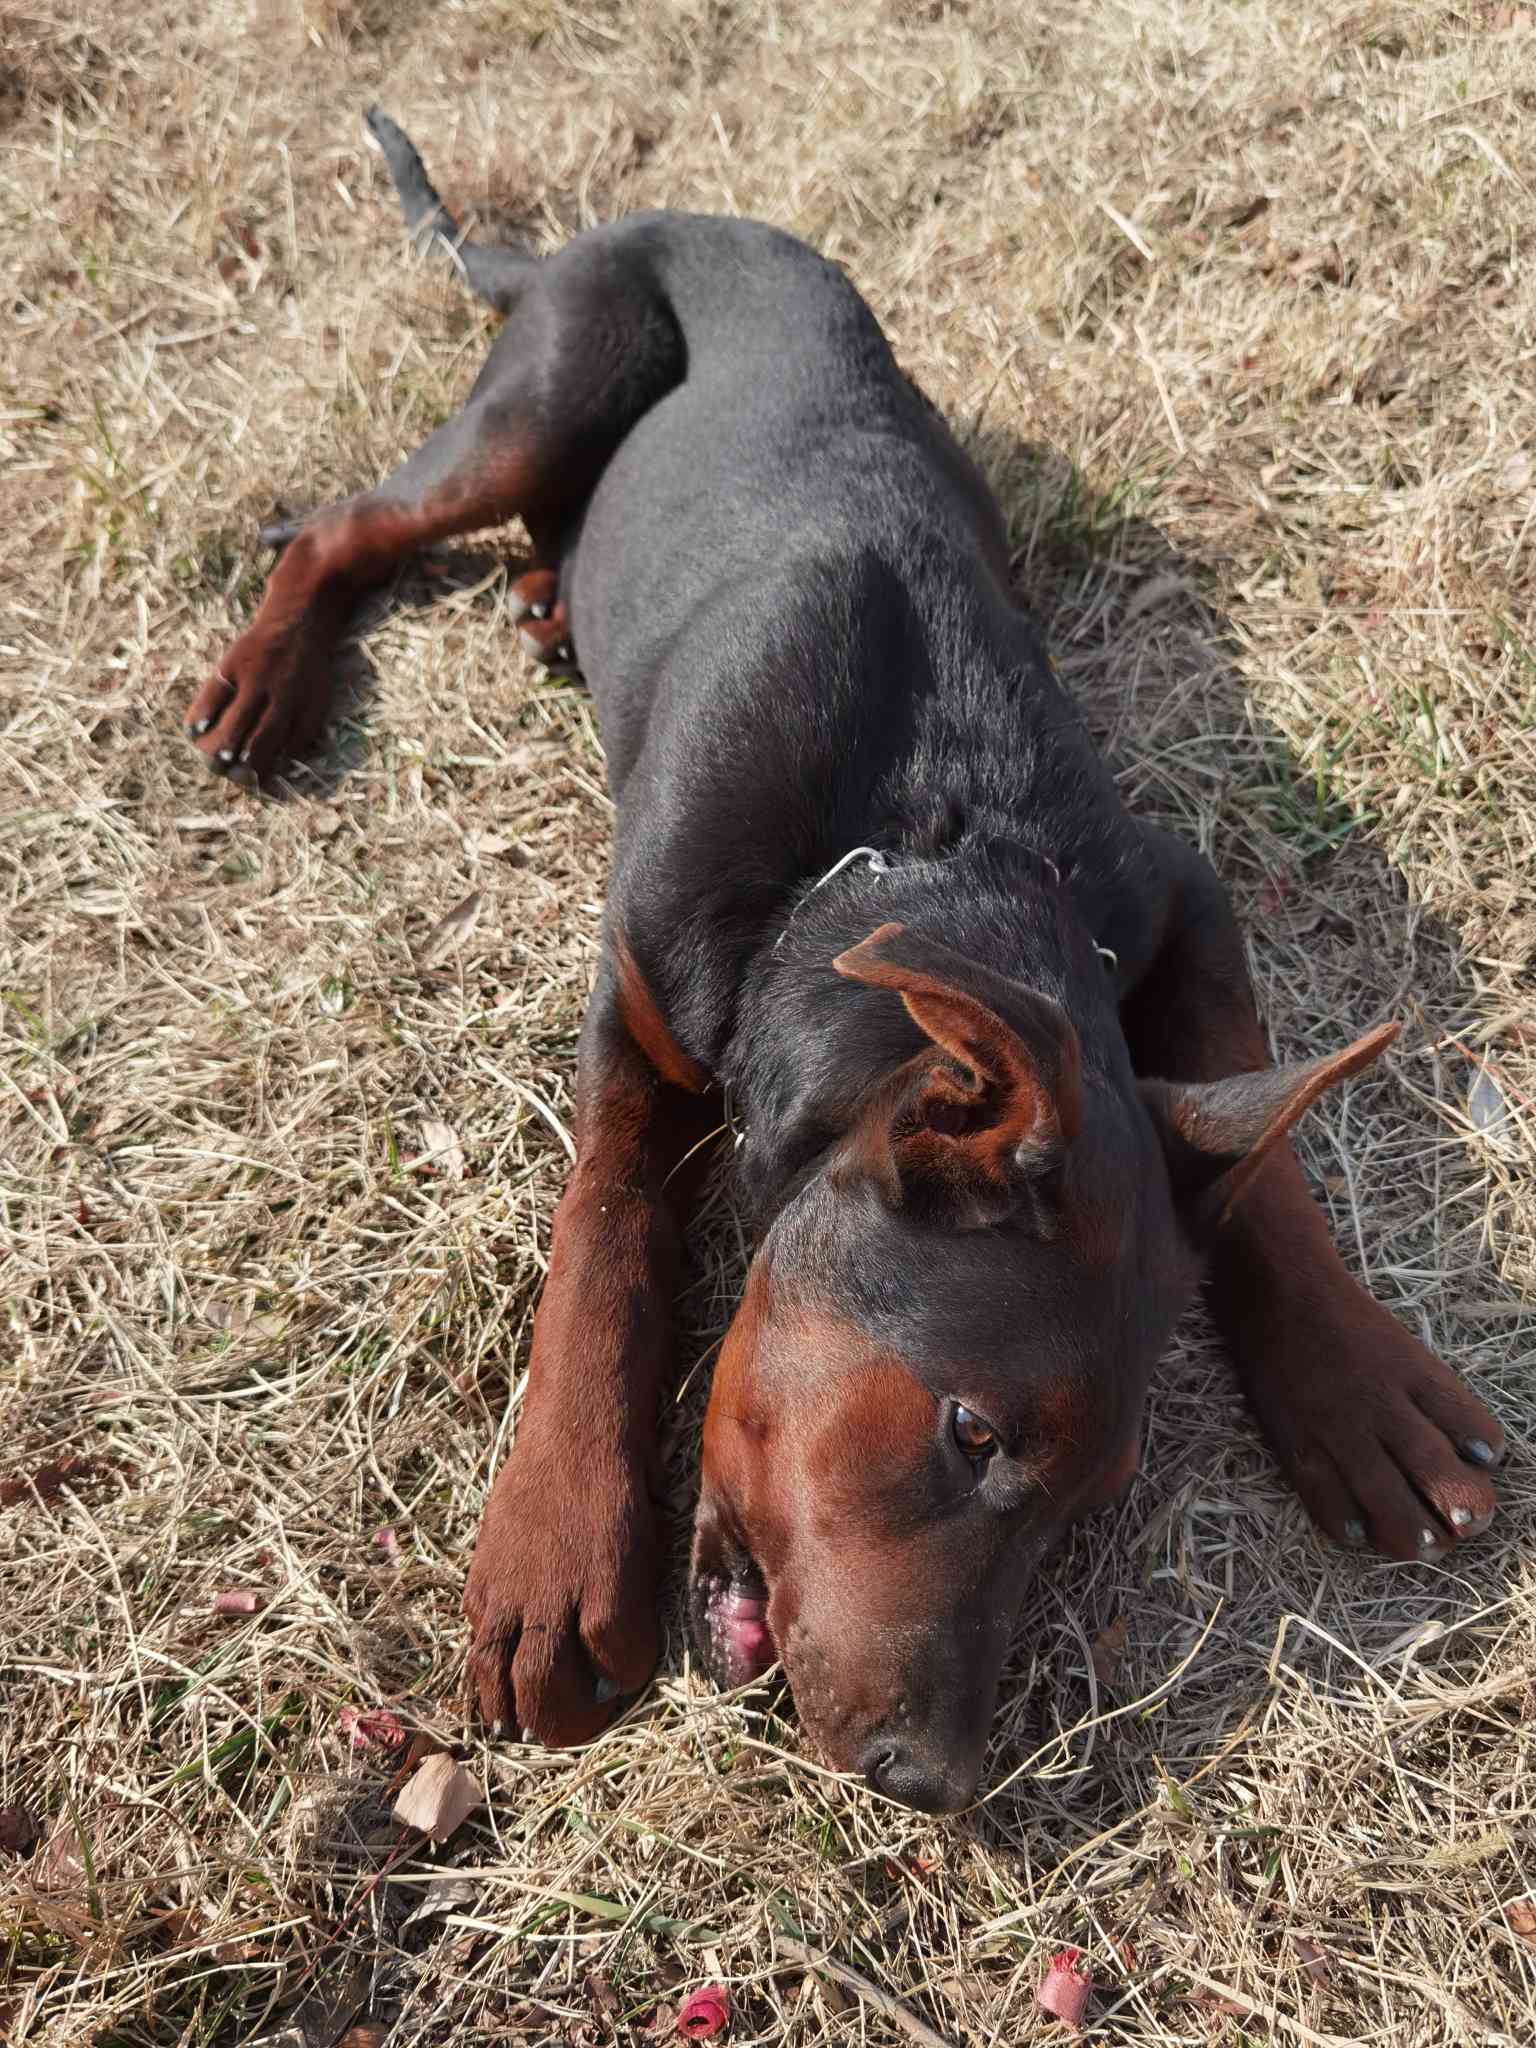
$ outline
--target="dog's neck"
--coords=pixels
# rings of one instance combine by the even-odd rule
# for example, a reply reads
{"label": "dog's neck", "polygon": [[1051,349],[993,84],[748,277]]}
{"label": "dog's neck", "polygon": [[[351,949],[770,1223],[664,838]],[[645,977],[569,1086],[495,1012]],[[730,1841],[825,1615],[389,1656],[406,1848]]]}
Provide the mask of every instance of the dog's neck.
{"label": "dog's neck", "polygon": [[747,974],[726,1078],[739,1162],[750,1206],[764,1222],[775,1213],[830,1144],[847,1128],[852,1107],[927,1043],[896,995],[840,977],[831,962],[883,923],[899,921],[982,966],[1056,999],[1074,1020],[1088,1069],[1124,1066],[1125,1052],[1116,1009],[1112,956],[1099,947],[1073,892],[1070,862],[1016,840],[962,839],[938,858],[895,843],[865,850],[809,884],[759,951]]}

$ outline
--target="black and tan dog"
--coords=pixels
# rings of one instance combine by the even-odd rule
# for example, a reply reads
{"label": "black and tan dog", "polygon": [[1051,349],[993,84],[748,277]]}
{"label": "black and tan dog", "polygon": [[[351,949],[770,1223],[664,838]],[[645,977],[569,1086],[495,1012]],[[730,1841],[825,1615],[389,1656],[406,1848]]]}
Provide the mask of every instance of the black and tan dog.
{"label": "black and tan dog", "polygon": [[286,545],[255,618],[193,704],[189,728],[214,766],[262,771],[318,733],[335,642],[358,593],[428,543],[520,517],[541,565],[517,586],[528,637],[548,659],[577,658],[597,700],[618,816],[602,963],[580,1046],[577,1162],[559,1212],[516,1443],[490,1494],[465,1597],[482,1715],[553,1743],[593,1736],[656,1660],[655,1444],[688,1160],[730,1096],[759,1244],[708,1402],[692,1593],[701,1655],[730,1684],[781,1658],[804,1721],[834,1759],[911,1805],[950,1810],[973,1796],[1004,1652],[1028,1573],[1070,1519],[1114,1497],[1134,1471],[1147,1374],[1199,1277],[1255,1414],[1313,1516],[1335,1541],[1430,1560],[1487,1526],[1502,1435],[1484,1405],[1347,1275],[1292,1156],[1286,1131],[1318,1094],[1380,1053],[1390,1027],[1307,1067],[1271,1068],[1224,890],[1192,849],[1129,818],[1012,593],[1002,521],[981,477],[892,357],[878,325],[843,273],[785,234],[742,220],[645,213],[582,236],[549,261],[463,242],[398,128],[372,116],[413,227],[447,242],[471,285],[508,316],[464,409],[379,487],[266,536]]}

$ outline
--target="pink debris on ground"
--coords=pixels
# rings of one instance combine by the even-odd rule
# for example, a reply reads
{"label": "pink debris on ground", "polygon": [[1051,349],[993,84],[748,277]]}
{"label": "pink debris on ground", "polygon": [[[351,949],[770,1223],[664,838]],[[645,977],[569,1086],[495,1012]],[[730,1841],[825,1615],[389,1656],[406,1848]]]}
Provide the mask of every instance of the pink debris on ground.
{"label": "pink debris on ground", "polygon": [[398,1748],[405,1739],[405,1730],[398,1717],[385,1708],[360,1710],[352,1706],[343,1706],[338,1717],[341,1730],[349,1739],[353,1750],[375,1750],[388,1751]]}
{"label": "pink debris on ground", "polygon": [[1037,1994],[1040,2006],[1076,2031],[1080,2029],[1091,1990],[1091,1976],[1078,1967],[1082,1952],[1073,1946],[1060,1951],[1053,1957]]}
{"label": "pink debris on ground", "polygon": [[258,1612],[262,1603],[261,1597],[257,1592],[247,1589],[229,1589],[215,1593],[212,1604],[214,1613],[225,1615],[252,1615]]}
{"label": "pink debris on ground", "polygon": [[698,1990],[688,1996],[678,2015],[675,2028],[679,2036],[692,2040],[707,2040],[723,2032],[729,2022],[729,2002],[725,1987],[711,1984]]}

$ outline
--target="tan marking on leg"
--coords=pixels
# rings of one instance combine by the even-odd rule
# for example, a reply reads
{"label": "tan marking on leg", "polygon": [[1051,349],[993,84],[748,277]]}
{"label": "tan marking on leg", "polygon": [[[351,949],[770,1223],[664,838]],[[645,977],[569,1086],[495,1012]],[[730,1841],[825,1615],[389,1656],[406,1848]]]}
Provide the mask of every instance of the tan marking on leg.
{"label": "tan marking on leg", "polygon": [[707,1071],[677,1045],[629,948],[621,939],[616,947],[619,976],[619,1008],[625,1028],[655,1070],[666,1081],[693,1094],[703,1094],[712,1085]]}

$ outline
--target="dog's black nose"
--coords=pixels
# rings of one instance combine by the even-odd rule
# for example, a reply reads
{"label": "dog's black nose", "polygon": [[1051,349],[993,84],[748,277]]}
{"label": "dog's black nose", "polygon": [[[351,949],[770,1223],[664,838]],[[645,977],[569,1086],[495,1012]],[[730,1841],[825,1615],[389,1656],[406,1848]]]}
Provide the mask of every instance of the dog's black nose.
{"label": "dog's black nose", "polygon": [[912,1743],[878,1734],[867,1746],[859,1760],[861,1768],[872,1787],[885,1796],[927,1813],[953,1812],[968,1804],[974,1795],[975,1781],[972,1772],[941,1756],[925,1752]]}

